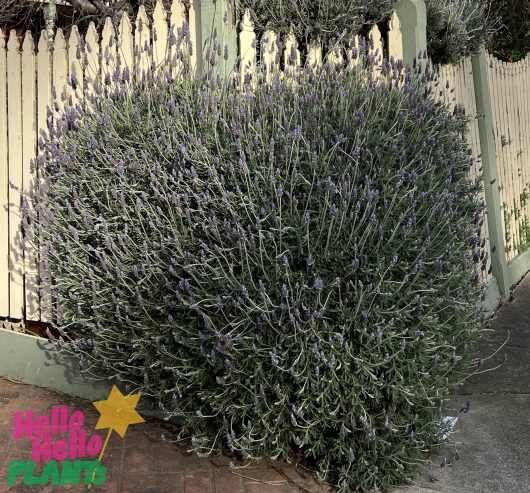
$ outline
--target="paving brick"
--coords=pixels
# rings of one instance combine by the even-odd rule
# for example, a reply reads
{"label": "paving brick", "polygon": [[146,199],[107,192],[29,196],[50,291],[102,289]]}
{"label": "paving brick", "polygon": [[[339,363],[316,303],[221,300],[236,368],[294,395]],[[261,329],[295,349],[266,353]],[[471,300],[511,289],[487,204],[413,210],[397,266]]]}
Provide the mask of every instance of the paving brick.
{"label": "paving brick", "polygon": [[278,486],[273,485],[266,483],[253,483],[246,485],[246,493],[299,493],[299,489],[293,486],[287,484]]}
{"label": "paving brick", "polygon": [[122,472],[122,464],[121,466],[122,458],[122,452],[120,449],[110,450],[106,449],[102,458],[101,463],[102,466],[107,467],[107,478],[118,480]]}
{"label": "paving brick", "polygon": [[185,493],[214,493],[214,487],[213,474],[211,470],[210,472],[198,472],[194,474],[184,476],[185,486]]}
{"label": "paving brick", "polygon": [[321,493],[334,491],[332,488],[318,482],[316,480],[311,472],[295,466],[287,464],[280,463],[274,466],[295,484],[312,493],[316,492]]}
{"label": "paving brick", "polygon": [[136,471],[125,471],[121,493],[184,493],[184,479],[182,475],[174,474],[148,474],[140,475],[136,474]]}
{"label": "paving brick", "polygon": [[245,493],[245,487],[243,478],[234,474],[229,471],[216,471],[214,474],[214,485],[215,493]]}
{"label": "paving brick", "polygon": [[279,485],[286,484],[288,481],[278,471],[273,468],[261,468],[247,467],[239,469],[237,467],[234,472],[244,477],[246,484],[265,481],[271,483]]}
{"label": "paving brick", "polygon": [[3,486],[4,485],[0,485],[0,492],[13,493],[54,493],[54,487],[50,485],[46,486],[35,486],[17,485],[8,489],[7,485],[5,490],[2,490]]}
{"label": "paving brick", "polygon": [[228,469],[231,463],[235,463],[238,461],[237,460],[231,457],[225,456],[212,456],[208,458],[208,459],[211,464],[221,469],[225,468]]}
{"label": "paving brick", "polygon": [[167,433],[159,424],[148,421],[130,427],[128,430],[126,435],[123,440],[126,447],[135,447],[140,443],[144,446],[148,446],[153,445],[158,446],[163,443]]}
{"label": "paving brick", "polygon": [[[94,486],[89,489],[85,488],[78,490],[86,493],[119,493],[118,481],[107,478],[104,484],[99,486]],[[59,490],[57,493],[61,492]]]}
{"label": "paving brick", "polygon": [[153,449],[152,471],[158,473],[179,473],[184,474],[193,473],[201,471],[215,471],[218,467],[207,458],[203,459],[199,458],[196,454],[189,453],[183,448],[174,444],[163,443],[158,447]]}
{"label": "paving brick", "polygon": [[132,448],[130,449],[126,449],[125,454],[123,460],[124,470],[133,471],[137,474],[140,473],[150,474],[152,469],[151,466],[151,455],[144,449],[139,448],[137,449]]}

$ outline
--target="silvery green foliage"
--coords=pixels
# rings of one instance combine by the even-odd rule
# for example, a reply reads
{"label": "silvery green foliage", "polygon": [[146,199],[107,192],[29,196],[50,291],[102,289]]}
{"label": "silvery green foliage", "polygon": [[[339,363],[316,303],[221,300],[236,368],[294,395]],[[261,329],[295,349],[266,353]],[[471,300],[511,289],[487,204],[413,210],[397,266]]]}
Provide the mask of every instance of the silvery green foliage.
{"label": "silvery green foliage", "polygon": [[484,240],[479,236],[484,213],[477,197],[478,185],[467,177],[474,160],[464,138],[467,119],[431,99],[429,87],[409,73],[399,88],[400,63],[385,63],[380,77],[374,77],[373,57],[355,53],[363,62],[353,70],[325,67],[319,74],[304,70],[293,79],[275,77],[271,85],[261,84],[244,92],[222,84],[212,73],[200,80],[162,78],[127,89],[127,72],[106,80],[100,94],[62,116],[51,111],[48,136],[40,140],[39,176],[24,223],[35,227],[43,245],[43,270],[50,269],[56,306],[56,326],[72,341],[63,348],[80,356],[83,370],[97,378],[119,382],[153,399],[165,415],[180,418],[193,450],[201,454],[231,450],[242,458],[301,458],[306,465],[337,486],[337,490],[365,492],[410,480],[430,447],[437,443],[444,428],[442,406],[473,366],[473,347],[481,329],[477,268],[485,265]]}
{"label": "silvery green foliage", "polygon": [[496,19],[491,9],[491,0],[425,0],[427,11],[427,37],[428,51],[434,62],[442,64],[455,63],[466,57],[477,53],[481,45],[488,41],[496,29]]}

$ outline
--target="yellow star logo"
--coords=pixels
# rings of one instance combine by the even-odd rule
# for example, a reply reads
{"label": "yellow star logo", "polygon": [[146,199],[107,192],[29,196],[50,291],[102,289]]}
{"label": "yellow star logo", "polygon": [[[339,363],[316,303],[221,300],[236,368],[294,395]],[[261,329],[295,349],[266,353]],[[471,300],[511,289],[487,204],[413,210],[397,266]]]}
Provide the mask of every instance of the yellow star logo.
{"label": "yellow star logo", "polygon": [[94,429],[103,429],[110,428],[109,432],[114,430],[123,438],[127,431],[129,425],[140,423],[145,421],[139,413],[135,409],[140,398],[140,394],[136,394],[127,396],[123,395],[118,388],[114,385],[107,400],[92,402],[101,415]]}
{"label": "yellow star logo", "polygon": [[[94,429],[109,429],[108,433],[99,455],[98,461],[100,462],[108,444],[112,431],[116,431],[123,439],[130,425],[140,423],[145,421],[135,409],[140,398],[140,394],[136,394],[127,396],[123,395],[118,388],[114,385],[107,399],[93,402],[93,404],[100,413],[100,417]],[[94,481],[95,473],[95,469],[92,475],[92,481]],[[88,486],[89,490],[92,486],[91,482]]]}

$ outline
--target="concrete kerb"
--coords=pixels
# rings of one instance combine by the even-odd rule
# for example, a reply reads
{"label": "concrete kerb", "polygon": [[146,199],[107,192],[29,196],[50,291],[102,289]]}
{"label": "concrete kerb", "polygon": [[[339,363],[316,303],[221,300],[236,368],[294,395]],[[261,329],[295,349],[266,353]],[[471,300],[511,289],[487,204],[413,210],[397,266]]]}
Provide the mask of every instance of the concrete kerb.
{"label": "concrete kerb", "polygon": [[[44,338],[0,328],[0,376],[11,380],[54,390],[70,396],[92,401],[103,400],[107,398],[114,383],[122,392],[126,392],[126,386],[118,382],[89,379],[80,373],[78,358],[65,356],[56,348],[55,343]],[[162,415],[152,402],[145,398],[141,400],[138,408],[142,415],[163,419]],[[174,423],[178,420],[170,420]]]}

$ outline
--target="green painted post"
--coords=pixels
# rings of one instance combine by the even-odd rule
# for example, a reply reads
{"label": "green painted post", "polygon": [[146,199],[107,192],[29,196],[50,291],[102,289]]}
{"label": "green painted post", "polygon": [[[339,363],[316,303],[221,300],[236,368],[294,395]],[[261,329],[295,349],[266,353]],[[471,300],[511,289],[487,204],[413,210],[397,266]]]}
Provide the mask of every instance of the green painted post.
{"label": "green painted post", "polygon": [[505,240],[501,214],[501,208],[495,149],[492,110],[487,73],[487,63],[485,50],[483,46],[477,55],[472,57],[473,78],[478,119],[479,132],[483,169],[487,216],[490,238],[492,270],[493,274],[497,280],[501,294],[505,296],[509,294],[510,287],[505,249]]}
{"label": "green painted post", "polygon": [[422,60],[421,64],[426,65],[424,60],[427,49],[427,36],[426,32],[427,22],[426,6],[424,0],[399,0],[395,6],[395,10],[400,22],[400,29],[402,34],[403,52],[403,61],[404,65],[412,65],[415,59]]}
{"label": "green painted post", "polygon": [[218,56],[218,73],[226,78],[233,71],[236,63],[237,53],[237,37],[234,0],[200,0],[200,5],[201,13],[200,18],[202,37],[203,69],[209,66],[206,59],[210,50],[214,49],[215,41],[218,41],[220,49],[220,56]]}

